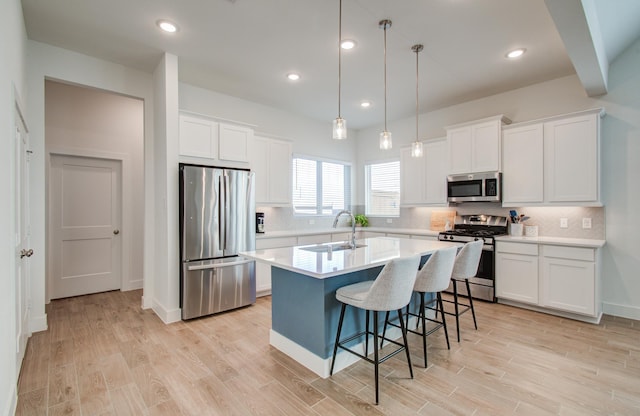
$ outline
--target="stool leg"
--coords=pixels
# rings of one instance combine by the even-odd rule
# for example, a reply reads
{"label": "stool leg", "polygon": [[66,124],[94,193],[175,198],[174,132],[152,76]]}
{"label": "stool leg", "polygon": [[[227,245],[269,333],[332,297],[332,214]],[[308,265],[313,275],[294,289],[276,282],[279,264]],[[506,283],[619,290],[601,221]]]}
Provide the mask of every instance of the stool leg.
{"label": "stool leg", "polygon": [[476,316],[475,313],[471,293],[469,279],[467,279],[469,278],[465,279],[468,296],[469,303],[472,314],[475,329],[477,330]]}
{"label": "stool leg", "polygon": [[346,304],[342,304],[337,333],[335,342],[334,346],[333,357],[330,371],[330,375],[332,375],[335,363],[337,351],[338,348],[341,331],[342,326],[346,308]]}
{"label": "stool leg", "polygon": [[453,282],[454,296],[455,317],[456,319],[457,341],[460,342],[460,335],[459,314],[458,296],[457,287],[457,282],[454,278]]}
{"label": "stool leg", "polygon": [[425,293],[420,291],[420,318],[422,326],[422,333],[424,364],[425,368],[427,368],[427,344],[426,340],[427,336],[426,331],[426,323],[425,300]]}
{"label": "stool leg", "polygon": [[442,322],[445,334],[445,336],[447,344],[447,348],[450,349],[450,346],[448,337],[448,333],[444,311],[443,303],[442,299],[441,294],[439,291],[437,294],[437,300],[441,313],[443,321]]}
{"label": "stool leg", "polygon": [[385,339],[387,324],[389,320],[390,314],[389,310],[388,312],[387,310],[385,317],[385,322],[383,327],[382,338],[380,344],[380,348],[383,348],[383,344]]}
{"label": "stool leg", "polygon": [[413,379],[413,373],[408,343],[407,337],[407,333],[406,328],[403,322],[402,315],[402,311],[403,310],[399,309],[397,311],[403,337],[406,355],[410,373],[411,378]]}
{"label": "stool leg", "polygon": [[374,342],[374,356],[375,378],[375,403],[378,404],[379,402],[379,383],[378,379],[379,375],[379,363],[378,344],[377,340],[378,320],[378,313],[375,311],[373,311],[374,319],[374,333],[375,337]]}
{"label": "stool leg", "polygon": [[363,355],[368,356],[369,335],[369,311],[365,310],[365,354]]}

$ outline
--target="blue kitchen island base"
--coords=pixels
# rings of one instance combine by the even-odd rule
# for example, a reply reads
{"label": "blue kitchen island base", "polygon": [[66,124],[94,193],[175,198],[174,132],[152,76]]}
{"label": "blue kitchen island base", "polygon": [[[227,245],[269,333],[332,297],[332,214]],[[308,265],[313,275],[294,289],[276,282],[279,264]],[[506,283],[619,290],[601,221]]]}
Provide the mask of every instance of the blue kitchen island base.
{"label": "blue kitchen island base", "polygon": [[[323,378],[328,378],[341,305],[335,298],[336,290],[341,287],[362,281],[375,279],[382,269],[381,266],[322,279],[309,276],[272,266],[272,329],[270,333],[270,344],[302,364]],[[364,330],[365,317],[363,311],[355,308],[347,308],[343,329],[343,335],[354,334]],[[356,362],[359,358],[344,351],[338,351],[334,373]],[[389,338],[396,339],[402,336],[399,329],[388,326],[387,333]],[[364,338],[355,340],[351,348],[364,350]],[[380,321],[381,328],[385,318],[381,312]],[[370,341],[369,346],[371,352],[373,347]]]}

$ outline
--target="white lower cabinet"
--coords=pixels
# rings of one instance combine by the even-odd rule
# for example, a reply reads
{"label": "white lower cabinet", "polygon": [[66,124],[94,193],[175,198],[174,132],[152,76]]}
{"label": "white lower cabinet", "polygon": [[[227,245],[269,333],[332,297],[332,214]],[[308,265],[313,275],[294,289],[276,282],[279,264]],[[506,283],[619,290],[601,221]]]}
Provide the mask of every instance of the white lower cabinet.
{"label": "white lower cabinet", "polygon": [[[271,265],[267,263],[256,261],[256,296],[265,296],[271,294]],[[261,250],[273,248],[292,246],[297,245],[297,239],[294,235],[293,237],[288,237],[266,238],[256,239],[256,250]]]}
{"label": "white lower cabinet", "polygon": [[506,299],[532,304],[538,304],[539,295],[538,272],[538,246],[534,244],[523,244],[504,242],[499,242],[497,246],[495,269],[496,269],[496,284],[495,282],[496,297]]}
{"label": "white lower cabinet", "polygon": [[496,245],[496,266],[495,283],[496,297],[501,301],[514,301],[520,304],[532,305],[540,310],[591,322],[598,322],[602,313],[600,290],[599,261],[600,250],[593,248],[544,244],[519,243],[498,241]]}
{"label": "white lower cabinet", "polygon": [[598,309],[596,303],[598,297],[594,249],[584,248],[549,246],[542,246],[542,269],[540,285],[541,291],[541,306],[588,315],[595,315]]}

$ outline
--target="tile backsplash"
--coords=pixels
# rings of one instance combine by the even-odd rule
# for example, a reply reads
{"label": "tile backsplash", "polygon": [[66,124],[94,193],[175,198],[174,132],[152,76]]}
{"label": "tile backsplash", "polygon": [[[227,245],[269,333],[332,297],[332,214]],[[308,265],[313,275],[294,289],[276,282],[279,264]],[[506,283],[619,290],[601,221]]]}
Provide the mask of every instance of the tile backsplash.
{"label": "tile backsplash", "polygon": [[[538,236],[596,239],[605,239],[605,207],[521,207],[515,209],[520,214],[524,214],[530,217],[524,225],[538,225]],[[413,208],[401,208],[399,217],[390,218],[392,222],[388,223],[388,217],[370,217],[369,222],[371,227],[393,228],[400,229],[429,229],[431,213],[437,210],[455,210],[458,215],[482,214],[508,216],[511,208],[503,208],[497,203],[466,203],[455,206],[436,208],[419,207]],[[267,231],[285,231],[317,229],[326,229],[331,227],[333,223],[333,217],[295,217],[291,207],[274,208],[268,207],[258,207],[257,211],[265,213],[265,227]],[[582,228],[583,218],[591,218],[591,228]],[[560,228],[560,218],[567,218],[568,228]],[[364,213],[364,206],[353,206],[354,213]],[[341,227],[346,224],[341,220]]]}

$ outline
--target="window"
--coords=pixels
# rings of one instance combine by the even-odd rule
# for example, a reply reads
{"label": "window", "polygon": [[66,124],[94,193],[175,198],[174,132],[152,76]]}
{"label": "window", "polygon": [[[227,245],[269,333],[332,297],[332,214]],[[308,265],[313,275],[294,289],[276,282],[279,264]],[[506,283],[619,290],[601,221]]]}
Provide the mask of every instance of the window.
{"label": "window", "polygon": [[366,203],[365,205],[366,215],[373,216],[388,216],[399,217],[400,195],[400,161],[393,161],[391,162],[377,163],[366,165],[365,169],[366,183]]}
{"label": "window", "polygon": [[344,209],[350,205],[350,166],[342,163],[317,160],[306,158],[293,158],[293,193],[292,198],[295,215],[324,215],[331,216]]}

